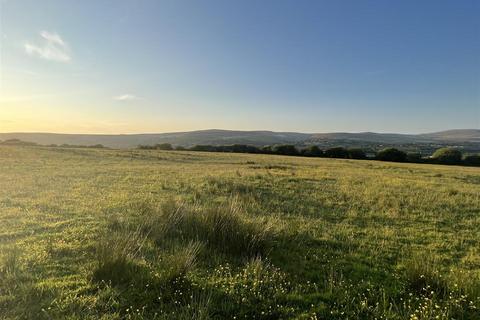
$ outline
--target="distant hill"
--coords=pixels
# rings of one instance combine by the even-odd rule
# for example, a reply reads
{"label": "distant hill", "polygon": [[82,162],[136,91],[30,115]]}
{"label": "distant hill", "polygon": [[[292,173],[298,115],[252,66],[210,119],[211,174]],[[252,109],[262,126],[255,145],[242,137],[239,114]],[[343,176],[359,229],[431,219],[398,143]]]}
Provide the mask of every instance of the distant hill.
{"label": "distant hill", "polygon": [[472,142],[480,143],[480,130],[472,129],[466,129],[462,130],[451,130],[432,133],[420,135],[419,136],[423,138],[438,140],[442,141],[463,142],[467,141]]}
{"label": "distant hill", "polygon": [[432,133],[415,135],[407,134],[375,133],[371,132],[351,133],[322,133],[312,134],[289,132],[255,131],[206,130],[185,132],[150,134],[107,135],[89,134],[65,134],[43,133],[0,133],[0,140],[16,139],[46,145],[54,144],[59,145],[65,144],[74,145],[90,145],[101,144],[107,147],[116,148],[131,148],[141,145],[151,145],[159,143],[168,143],[187,147],[200,144],[220,145],[237,144],[246,144],[258,146],[281,144],[290,144],[301,145],[316,144],[324,146],[337,145],[368,147],[374,148],[385,145],[427,145],[431,144],[435,146],[442,145],[458,145],[480,150],[480,129],[465,129],[463,130],[451,130]]}
{"label": "distant hill", "polygon": [[86,145],[101,144],[107,147],[118,148],[131,148],[140,145],[150,145],[160,143],[170,143],[174,145],[191,146],[199,144],[224,145],[229,144],[248,144],[260,146],[267,145],[287,143],[297,144],[307,140],[312,135],[299,133],[260,131],[241,131],[219,130],[199,130],[201,131],[181,132],[171,133],[149,134],[109,135],[85,134],[65,134],[43,133],[0,133],[0,140],[17,139],[25,141],[33,142],[44,145],[56,144]]}
{"label": "distant hill", "polygon": [[463,129],[459,130],[452,130],[423,134],[402,134],[380,133],[369,132],[353,133],[336,133],[314,134],[312,135],[310,140],[312,141],[331,140],[329,141],[340,140],[361,141],[366,142],[390,144],[428,143],[480,143],[480,130],[472,129]]}

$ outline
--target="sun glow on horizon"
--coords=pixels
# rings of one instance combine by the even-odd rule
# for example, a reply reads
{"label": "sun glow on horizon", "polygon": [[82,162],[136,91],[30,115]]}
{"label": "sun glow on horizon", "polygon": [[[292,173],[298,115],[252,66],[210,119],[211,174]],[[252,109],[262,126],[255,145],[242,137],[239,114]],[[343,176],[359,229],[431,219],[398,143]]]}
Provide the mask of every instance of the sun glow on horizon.
{"label": "sun glow on horizon", "polygon": [[57,0],[42,2],[26,1],[0,1],[0,131],[32,131],[82,133],[135,133],[185,131],[214,128],[306,132],[358,132],[363,131],[411,133],[439,131],[452,128],[480,128],[480,65],[477,60],[480,55],[480,1],[470,1],[437,3],[434,15],[430,4],[413,1],[364,3],[356,1],[341,3],[328,1],[276,4],[256,4],[253,12],[249,1],[226,4],[208,1],[202,4],[155,1],[118,1],[115,6],[105,2],[90,1],[84,2]]}

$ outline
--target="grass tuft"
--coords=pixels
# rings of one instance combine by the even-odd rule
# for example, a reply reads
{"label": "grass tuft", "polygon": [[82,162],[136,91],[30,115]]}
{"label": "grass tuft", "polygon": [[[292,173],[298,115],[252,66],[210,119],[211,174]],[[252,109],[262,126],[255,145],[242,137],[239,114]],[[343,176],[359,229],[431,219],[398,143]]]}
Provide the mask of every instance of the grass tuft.
{"label": "grass tuft", "polygon": [[195,267],[197,262],[197,258],[203,247],[203,243],[196,241],[191,241],[186,247],[181,250],[176,251],[175,253],[167,258],[166,275],[166,280],[173,280],[182,278],[186,276],[188,272],[192,271]]}
{"label": "grass tuft", "polygon": [[98,242],[96,253],[97,259],[97,265],[93,273],[93,279],[96,281],[106,281],[115,285],[127,282],[134,278],[138,270],[135,260],[140,254],[147,237],[139,227],[133,231],[123,230],[119,230],[104,235],[102,239]]}
{"label": "grass tuft", "polygon": [[438,268],[440,264],[432,254],[426,253],[422,254],[416,254],[409,258],[405,264],[405,272],[410,289],[420,294],[434,291],[438,296],[446,296],[449,291],[448,281],[443,274]]}
{"label": "grass tuft", "polygon": [[0,274],[1,274],[5,276],[14,276],[18,273],[20,268],[20,264],[19,260],[20,258],[20,251],[18,247],[14,246],[6,249],[4,251],[2,262],[0,265]]}
{"label": "grass tuft", "polygon": [[265,254],[270,246],[274,237],[272,224],[267,223],[263,220],[252,221],[248,220],[244,211],[238,198],[234,198],[225,203],[208,207],[190,206],[181,203],[175,205],[171,202],[167,202],[162,211],[159,217],[156,218],[152,227],[155,231],[158,243],[170,238],[179,239],[186,241],[192,241],[199,240],[205,242],[207,246],[215,250],[226,254],[238,256],[253,256]]}

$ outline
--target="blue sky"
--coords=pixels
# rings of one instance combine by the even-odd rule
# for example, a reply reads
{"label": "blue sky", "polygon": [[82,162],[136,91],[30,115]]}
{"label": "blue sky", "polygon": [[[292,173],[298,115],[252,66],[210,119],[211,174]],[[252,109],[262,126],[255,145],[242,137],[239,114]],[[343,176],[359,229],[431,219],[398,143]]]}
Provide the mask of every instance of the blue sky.
{"label": "blue sky", "polygon": [[184,1],[30,0],[0,0],[0,28],[1,38],[0,131],[31,131],[121,133],[178,131],[210,128],[314,132],[347,131],[366,131],[415,133],[457,128],[480,128],[480,1],[345,1],[273,1]]}

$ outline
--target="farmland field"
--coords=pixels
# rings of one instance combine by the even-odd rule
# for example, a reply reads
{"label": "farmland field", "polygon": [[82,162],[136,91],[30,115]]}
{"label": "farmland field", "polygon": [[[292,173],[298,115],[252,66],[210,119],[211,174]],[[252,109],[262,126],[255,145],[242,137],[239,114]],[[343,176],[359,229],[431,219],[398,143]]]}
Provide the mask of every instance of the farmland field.
{"label": "farmland field", "polygon": [[480,168],[258,155],[169,151],[72,149],[0,146],[0,319],[395,319],[480,319]]}

